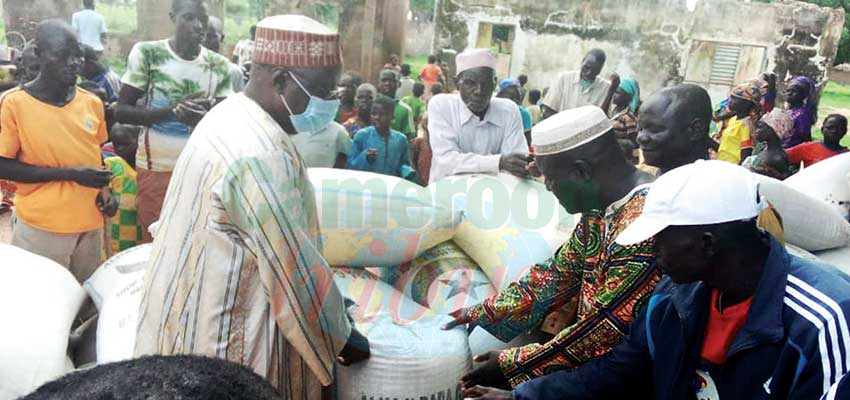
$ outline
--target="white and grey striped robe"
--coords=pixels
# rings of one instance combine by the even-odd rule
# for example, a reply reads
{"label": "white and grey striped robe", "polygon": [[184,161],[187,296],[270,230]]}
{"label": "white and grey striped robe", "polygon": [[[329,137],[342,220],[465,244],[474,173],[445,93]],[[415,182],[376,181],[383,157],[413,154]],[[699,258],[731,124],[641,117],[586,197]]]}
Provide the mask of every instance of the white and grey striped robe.
{"label": "white and grey striped robe", "polygon": [[155,354],[199,354],[219,357],[248,366],[272,382],[286,399],[319,399],[322,387],[332,384],[334,360],[346,342],[351,330],[340,293],[333,282],[331,272],[321,253],[322,246],[313,189],[308,179],[306,166],[290,138],[260,106],[242,94],[236,94],[221,103],[198,125],[180,156],[168,189],[146,281],[139,322],[136,355]]}

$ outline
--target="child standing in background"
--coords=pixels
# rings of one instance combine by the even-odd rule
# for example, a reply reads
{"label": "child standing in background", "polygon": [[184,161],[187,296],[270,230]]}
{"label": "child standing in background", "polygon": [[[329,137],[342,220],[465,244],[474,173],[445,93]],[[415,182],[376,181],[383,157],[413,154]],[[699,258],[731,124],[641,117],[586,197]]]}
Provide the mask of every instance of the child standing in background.
{"label": "child standing in background", "polygon": [[107,169],[112,172],[112,180],[110,186],[113,196],[118,202],[118,212],[110,219],[110,243],[113,254],[135,246],[142,240],[142,229],[138,222],[136,205],[137,185],[135,163],[135,159],[138,143],[139,128],[133,126],[120,124],[115,124],[110,132],[113,146],[116,156],[105,158],[104,163]]}

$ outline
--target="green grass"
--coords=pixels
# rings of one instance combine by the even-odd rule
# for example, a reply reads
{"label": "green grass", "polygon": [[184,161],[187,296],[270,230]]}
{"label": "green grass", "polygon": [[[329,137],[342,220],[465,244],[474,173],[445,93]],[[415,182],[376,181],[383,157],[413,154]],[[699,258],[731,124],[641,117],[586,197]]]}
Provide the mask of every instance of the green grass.
{"label": "green grass", "polygon": [[850,113],[850,85],[845,85],[832,81],[827,83],[822,96],[820,104],[823,107],[827,107],[846,110]]}
{"label": "green grass", "polygon": [[427,59],[428,55],[407,55],[402,62],[403,64],[406,63],[411,65],[411,75],[414,79],[418,76],[419,72],[423,66],[427,64]]}
{"label": "green grass", "polygon": [[[817,124],[812,133],[812,140],[819,141],[823,140],[823,136],[820,130],[823,121],[829,114],[836,113],[842,114],[850,118],[850,85],[845,85],[835,82],[828,82],[820,100],[818,113],[820,120]],[[844,146],[850,146],[850,135],[846,135],[841,144]]]}

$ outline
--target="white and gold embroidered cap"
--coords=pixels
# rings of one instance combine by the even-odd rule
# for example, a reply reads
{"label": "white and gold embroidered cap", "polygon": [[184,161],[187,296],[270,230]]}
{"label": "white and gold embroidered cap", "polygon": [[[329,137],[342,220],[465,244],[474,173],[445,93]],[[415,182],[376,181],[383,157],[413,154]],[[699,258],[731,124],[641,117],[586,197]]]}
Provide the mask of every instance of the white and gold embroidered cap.
{"label": "white and gold embroidered cap", "polygon": [[561,153],[578,147],[590,142],[606,133],[613,128],[611,121],[598,106],[584,106],[564,111],[548,118],[533,127],[531,136],[535,155],[548,155]]}

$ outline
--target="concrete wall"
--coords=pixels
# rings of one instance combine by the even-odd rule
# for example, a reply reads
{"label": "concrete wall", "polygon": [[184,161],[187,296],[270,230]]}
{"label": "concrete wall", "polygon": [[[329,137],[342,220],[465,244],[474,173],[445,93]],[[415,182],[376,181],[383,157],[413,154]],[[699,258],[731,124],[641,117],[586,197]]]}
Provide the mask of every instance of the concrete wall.
{"label": "concrete wall", "polygon": [[433,23],[423,22],[414,22],[416,21],[407,23],[404,51],[405,55],[420,55],[431,54],[434,31],[435,27]]}
{"label": "concrete wall", "polygon": [[[731,84],[755,77],[763,71],[774,71],[782,78],[789,74],[807,74],[823,81],[835,56],[844,20],[844,12],[792,1],[782,1],[773,4],[749,3],[733,0],[699,0],[693,9],[688,9],[686,0],[538,0],[438,0],[433,51],[449,48],[459,51],[476,45],[482,24],[508,25],[515,29],[509,73],[512,77],[522,73],[529,75],[531,87],[542,88],[553,84],[560,72],[578,68],[583,56],[589,49],[598,47],[606,51],[609,60],[602,74],[616,73],[639,80],[644,95],[664,86],[690,80],[708,87],[715,102],[724,97]],[[732,82],[719,83],[711,78],[712,64],[719,47],[729,46],[740,49]]]}

